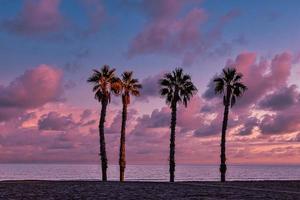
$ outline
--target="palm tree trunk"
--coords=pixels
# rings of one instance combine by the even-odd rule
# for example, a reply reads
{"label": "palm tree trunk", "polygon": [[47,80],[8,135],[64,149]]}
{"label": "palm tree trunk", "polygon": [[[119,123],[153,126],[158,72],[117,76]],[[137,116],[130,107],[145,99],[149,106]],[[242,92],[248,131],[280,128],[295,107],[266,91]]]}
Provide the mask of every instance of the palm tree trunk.
{"label": "palm tree trunk", "polygon": [[171,116],[171,124],[170,129],[171,127],[170,144],[170,151],[169,166],[170,178],[170,182],[174,182],[175,176],[175,137],[176,119],[176,103],[174,102],[171,107],[172,111]]}
{"label": "palm tree trunk", "polygon": [[108,101],[105,97],[101,102],[102,105],[101,112],[100,120],[99,125],[99,129],[100,147],[100,155],[101,159],[102,173],[102,181],[107,181],[107,159],[105,143],[104,126],[106,114],[107,104],[108,106]]}
{"label": "palm tree trunk", "polygon": [[220,168],[221,178],[221,182],[225,182],[225,176],[227,168],[226,165],[226,146],[226,132],[228,120],[229,109],[229,105],[230,104],[226,103],[224,111],[223,121],[222,128],[221,145],[221,152],[220,156],[221,160]]}
{"label": "palm tree trunk", "polygon": [[127,104],[125,103],[123,103],[122,120],[121,132],[120,143],[119,161],[120,171],[120,181],[124,181],[124,177],[126,164],[125,153],[125,139],[126,129],[127,111]]}

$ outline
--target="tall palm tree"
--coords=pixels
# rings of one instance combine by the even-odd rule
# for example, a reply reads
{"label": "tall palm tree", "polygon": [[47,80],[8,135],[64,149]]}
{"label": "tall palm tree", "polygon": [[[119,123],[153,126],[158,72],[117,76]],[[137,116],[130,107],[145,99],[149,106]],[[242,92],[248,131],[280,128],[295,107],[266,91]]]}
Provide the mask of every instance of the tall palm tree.
{"label": "tall palm tree", "polygon": [[241,80],[243,76],[241,73],[237,73],[236,69],[234,68],[225,68],[220,76],[214,79],[215,85],[215,93],[218,94],[223,94],[223,103],[225,107],[224,112],[222,128],[221,143],[221,152],[220,157],[221,161],[220,168],[221,178],[221,182],[225,182],[225,176],[227,168],[226,165],[226,156],[225,151],[226,145],[225,147],[226,139],[226,132],[228,120],[229,110],[230,107],[234,106],[238,97],[241,97],[243,94],[247,89],[247,88],[241,81]]}
{"label": "tall palm tree", "polygon": [[191,98],[197,91],[197,89],[192,82],[190,75],[183,73],[183,68],[177,68],[170,73],[166,73],[163,78],[159,81],[160,87],[160,92],[161,96],[165,97],[166,101],[166,104],[170,106],[171,110],[171,123],[170,127],[171,131],[170,138],[170,145],[169,166],[170,178],[170,182],[174,182],[175,172],[175,136],[176,120],[177,104],[182,103],[186,108],[188,103]]}
{"label": "tall palm tree", "polygon": [[119,157],[120,175],[120,181],[124,181],[124,176],[126,164],[125,153],[125,140],[126,128],[127,112],[127,108],[130,103],[131,95],[134,96],[139,96],[140,94],[140,90],[142,87],[138,80],[133,78],[133,72],[131,71],[125,71],[122,75],[120,82],[121,83],[122,101],[123,106],[122,113],[122,123],[121,128],[120,147]]}
{"label": "tall palm tree", "polygon": [[103,181],[107,181],[107,159],[105,143],[104,124],[105,123],[106,111],[107,107],[110,102],[111,98],[111,93],[119,94],[120,90],[120,87],[119,80],[115,75],[115,69],[111,69],[108,65],[104,65],[101,69],[100,71],[94,69],[92,75],[88,78],[88,82],[93,84],[93,91],[95,94],[95,99],[101,102],[101,111],[99,125],[100,150],[101,163],[102,169],[102,179]]}

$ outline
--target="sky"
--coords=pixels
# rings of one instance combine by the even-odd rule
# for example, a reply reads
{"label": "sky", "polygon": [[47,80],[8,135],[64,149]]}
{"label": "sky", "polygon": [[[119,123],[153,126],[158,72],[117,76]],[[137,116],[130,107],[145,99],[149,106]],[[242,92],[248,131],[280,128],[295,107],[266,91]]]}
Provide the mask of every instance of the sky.
{"label": "sky", "polygon": [[[300,0],[251,0],[230,0],[225,2],[218,0],[74,0],[0,0],[0,159],[0,163],[97,163],[99,150],[98,127],[100,104],[93,98],[92,87],[86,81],[94,69],[100,69],[105,63],[115,69],[118,75],[127,70],[131,70],[144,86],[140,97],[134,98],[129,107],[126,138],[127,164],[168,164],[170,110],[158,93],[158,81],[164,73],[181,66],[191,77],[199,91],[186,107],[179,105],[176,133],[176,163],[181,164],[219,164],[220,136],[223,113],[222,97],[214,95],[212,79],[221,72],[224,67],[236,67],[238,71],[244,74],[243,82],[248,86],[248,90],[231,110],[228,124],[227,141],[227,163],[232,164],[280,164],[285,165],[300,164],[300,20]],[[108,112],[105,126],[109,164],[117,164],[121,123],[121,97],[113,96]]]}

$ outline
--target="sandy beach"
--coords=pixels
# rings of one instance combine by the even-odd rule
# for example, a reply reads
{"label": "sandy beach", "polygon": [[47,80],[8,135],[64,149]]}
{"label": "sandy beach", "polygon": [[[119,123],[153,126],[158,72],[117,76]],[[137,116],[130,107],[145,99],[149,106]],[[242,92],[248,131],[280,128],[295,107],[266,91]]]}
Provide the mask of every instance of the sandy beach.
{"label": "sandy beach", "polygon": [[223,184],[218,182],[178,182],[174,183],[152,182],[126,182],[122,183],[118,182],[79,181],[2,181],[0,184],[0,199],[133,199],[165,199],[163,200],[172,199],[246,199],[300,199],[300,181],[239,181],[227,182]]}

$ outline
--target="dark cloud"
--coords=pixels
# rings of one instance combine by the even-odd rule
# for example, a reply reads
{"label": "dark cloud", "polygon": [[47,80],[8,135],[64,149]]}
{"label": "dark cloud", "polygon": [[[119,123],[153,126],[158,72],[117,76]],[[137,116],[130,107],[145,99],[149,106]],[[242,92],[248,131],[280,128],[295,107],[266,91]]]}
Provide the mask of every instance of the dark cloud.
{"label": "dark cloud", "polygon": [[276,111],[276,110],[280,110],[285,109],[289,107],[298,102],[300,98],[300,94],[297,90],[297,86],[295,85],[290,85],[292,86],[280,88],[271,94],[265,96],[263,100],[259,102],[259,107],[263,109],[268,109]]}
{"label": "dark cloud", "polygon": [[92,114],[92,110],[88,109],[85,109],[80,116],[80,121],[83,121],[90,117]]}
{"label": "dark cloud", "polygon": [[251,135],[253,130],[258,124],[259,122],[257,118],[255,117],[250,117],[246,119],[243,124],[243,127],[238,130],[237,134],[243,136]]}
{"label": "dark cloud", "polygon": [[283,111],[284,112],[279,112],[276,114],[270,115],[268,114],[264,116],[259,126],[260,129],[262,134],[267,135],[272,135],[285,134],[293,132],[299,130],[300,126],[300,110],[298,106],[294,107],[291,108],[291,109]]}
{"label": "dark cloud", "polygon": [[214,91],[215,84],[213,80],[217,77],[217,75],[213,75],[215,76],[211,79],[210,80],[207,86],[207,88],[203,94],[202,95],[203,98],[209,100],[214,98],[218,96],[215,93],[215,89]]}
{"label": "dark cloud", "polygon": [[147,77],[141,81],[142,86],[143,88],[141,90],[141,96],[137,99],[139,100],[143,100],[147,101],[152,97],[159,97],[159,80],[163,77],[163,73],[159,73],[159,74]]}
{"label": "dark cloud", "polygon": [[[105,131],[106,134],[119,134],[121,129],[122,117],[122,112],[120,111],[114,118],[112,123],[111,124]],[[126,124],[128,128],[132,122],[135,120],[135,116],[137,113],[138,112],[134,109],[129,109],[127,113],[127,119]]]}
{"label": "dark cloud", "polygon": [[71,114],[67,116],[61,116],[59,113],[55,112],[51,112],[42,116],[41,117],[38,122],[38,126],[39,130],[44,130],[61,131],[65,131],[71,129],[72,129],[78,126],[78,122],[77,124],[73,119]]}
{"label": "dark cloud", "polygon": [[216,110],[215,106],[211,105],[210,105],[206,104],[208,105],[203,105],[201,109],[201,113],[211,113],[215,111]]}
{"label": "dark cloud", "polygon": [[[194,132],[194,136],[199,137],[216,136],[214,135],[221,134],[223,119],[223,113],[220,109],[219,112],[214,119],[207,123],[203,123],[199,124],[197,129]],[[229,117],[227,127],[227,134],[230,130],[230,129],[240,125],[241,122],[238,120],[234,119],[235,115],[231,114]]]}
{"label": "dark cloud", "polygon": [[221,130],[221,123],[212,123],[208,125],[206,125],[194,131],[194,136],[199,137],[213,136],[217,134],[220,134]]}

